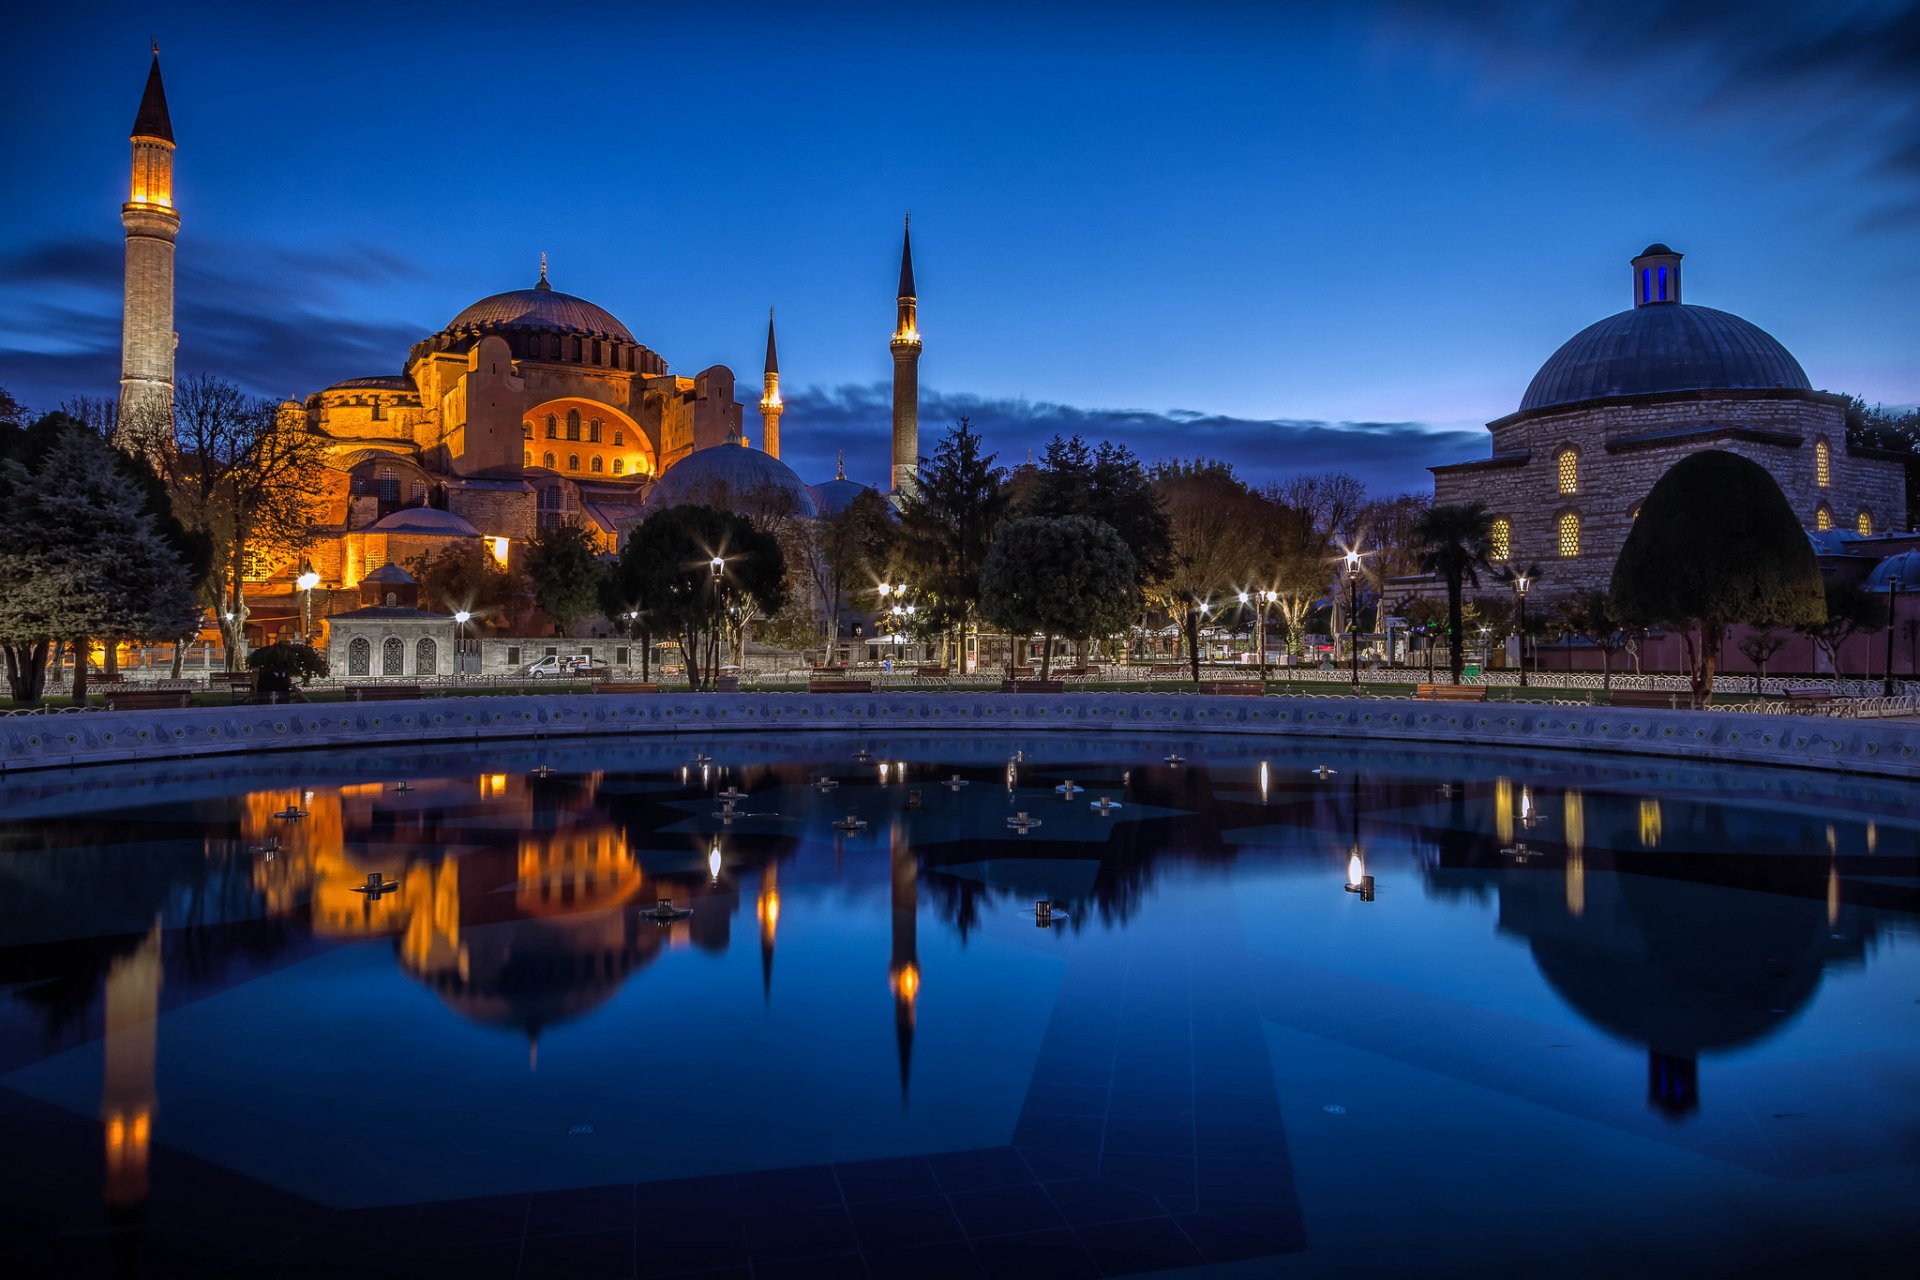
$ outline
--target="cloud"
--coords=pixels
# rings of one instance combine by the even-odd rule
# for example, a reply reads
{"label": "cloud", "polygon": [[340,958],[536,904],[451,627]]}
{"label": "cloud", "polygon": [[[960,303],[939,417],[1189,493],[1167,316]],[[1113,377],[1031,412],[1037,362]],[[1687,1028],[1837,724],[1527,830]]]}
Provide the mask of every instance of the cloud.
{"label": "cloud", "polygon": [[[920,407],[920,451],[930,453],[948,428],[961,417],[969,418],[1004,466],[1025,462],[1029,448],[1037,456],[1055,434],[1124,443],[1146,462],[1203,456],[1228,460],[1250,482],[1261,483],[1304,472],[1343,470],[1356,474],[1374,493],[1429,492],[1428,465],[1485,456],[1488,446],[1484,430],[1448,430],[1417,422],[1366,423],[1287,419],[1254,419],[1188,410],[1102,409],[923,390]],[[787,395],[782,424],[782,457],[811,483],[832,476],[837,450],[846,449],[849,478],[884,486],[891,439],[891,391],[886,384],[801,389]]]}

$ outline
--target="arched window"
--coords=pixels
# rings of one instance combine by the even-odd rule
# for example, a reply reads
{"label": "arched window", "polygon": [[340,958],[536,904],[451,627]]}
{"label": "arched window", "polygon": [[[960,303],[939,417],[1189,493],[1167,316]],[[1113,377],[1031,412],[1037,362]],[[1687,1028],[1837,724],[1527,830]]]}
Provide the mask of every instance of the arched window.
{"label": "arched window", "polygon": [[599,443],[602,437],[602,421],[596,418],[589,421],[589,433],[588,438],[590,442]]}
{"label": "arched window", "polygon": [[1814,447],[1814,464],[1816,485],[1823,488],[1830,486],[1831,474],[1831,456],[1829,444],[1824,440],[1816,440]]}
{"label": "arched window", "polygon": [[1562,558],[1573,558],[1578,556],[1580,549],[1580,517],[1574,512],[1564,512],[1556,519],[1558,555]]}
{"label": "arched window", "polygon": [[1511,550],[1511,523],[1506,517],[1497,517],[1491,522],[1489,541],[1490,548],[1489,559],[1497,561],[1504,561],[1510,558]]}
{"label": "arched window", "polygon": [[619,447],[624,446],[624,434],[622,429],[616,428],[613,433],[612,442],[614,446]]}
{"label": "arched window", "polygon": [[1856,528],[1859,535],[1864,537],[1871,536],[1873,532],[1873,521],[1870,511],[1863,509],[1858,512],[1856,522]]}
{"label": "arched window", "polygon": [[435,641],[430,637],[423,637],[416,642],[415,674],[425,676],[437,675],[437,649]]}
{"label": "arched window", "polygon": [[553,439],[557,438],[557,419],[555,415],[551,414],[546,416],[545,425],[545,435],[547,439]]}
{"label": "arched window", "polygon": [[532,451],[528,450],[523,452],[523,466],[533,466],[533,456]]}
{"label": "arched window", "polygon": [[550,451],[543,454],[543,461],[542,465],[546,468],[552,470],[556,465],[556,455]]}
{"label": "arched window", "polygon": [[622,459],[615,458],[612,463],[612,473],[616,475],[622,474],[624,469],[624,463]]}
{"label": "arched window", "polygon": [[567,464],[567,470],[577,472],[580,468],[580,462],[579,455],[575,454],[569,454]]}
{"label": "arched window", "polygon": [[371,648],[370,642],[364,637],[355,637],[348,644],[348,675],[353,676],[365,676],[370,674]]}
{"label": "arched window", "polygon": [[566,437],[570,442],[580,440],[581,420],[578,410],[569,410],[567,414]]}
{"label": "arched window", "polygon": [[1555,454],[1555,462],[1557,491],[1562,494],[1572,494],[1578,492],[1578,455],[1576,450],[1571,447],[1564,447]]}
{"label": "arched window", "polygon": [[386,592],[383,601],[384,606],[389,608],[396,607],[398,602],[397,594],[393,592]]}
{"label": "arched window", "polygon": [[534,437],[534,430],[533,425],[529,420],[523,423],[523,438],[529,440]]}
{"label": "arched window", "polygon": [[399,637],[389,637],[384,640],[382,648],[382,664],[381,675],[386,676],[396,676],[405,674],[404,670],[406,646]]}
{"label": "arched window", "polygon": [[1833,519],[1831,511],[1827,505],[1823,503],[1817,507],[1815,514],[1815,527],[1817,531],[1830,531],[1833,526]]}
{"label": "arched window", "polygon": [[603,460],[599,455],[593,455],[590,460],[590,470],[595,473],[600,473],[603,469]]}

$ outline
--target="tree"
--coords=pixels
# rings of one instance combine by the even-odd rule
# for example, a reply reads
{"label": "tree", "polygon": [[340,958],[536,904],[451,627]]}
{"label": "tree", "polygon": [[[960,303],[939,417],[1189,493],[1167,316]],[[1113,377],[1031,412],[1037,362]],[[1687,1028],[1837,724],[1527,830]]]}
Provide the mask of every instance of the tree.
{"label": "tree", "polygon": [[1886,605],[1883,599],[1853,583],[1830,581],[1824,584],[1825,617],[1819,621],[1797,623],[1795,629],[1810,638],[1826,657],[1835,676],[1840,676],[1839,654],[1848,639],[1856,633],[1875,634],[1886,625]]}
{"label": "tree", "polygon": [[849,592],[868,583],[880,581],[893,554],[898,533],[886,499],[872,489],[863,489],[845,509],[824,521],[818,541],[819,554],[814,562],[818,586],[825,608],[830,650],[838,641],[840,613]]}
{"label": "tree", "polygon": [[1046,449],[1014,511],[1022,517],[1084,516],[1105,524],[1117,533],[1133,558],[1138,588],[1165,575],[1170,566],[1171,534],[1168,519],[1146,470],[1127,446],[1104,441],[1092,449],[1078,434],[1066,440],[1056,434]]}
{"label": "tree", "polygon": [[597,558],[600,546],[594,534],[582,524],[565,520],[542,529],[526,544],[523,566],[533,599],[565,636],[578,620],[594,611],[599,598]]}
{"label": "tree", "polygon": [[1235,592],[1255,578],[1265,557],[1270,505],[1247,488],[1226,462],[1198,459],[1191,462],[1163,462],[1152,470],[1153,485],[1168,515],[1171,546],[1169,571],[1149,586],[1148,597],[1171,617],[1180,618],[1193,679],[1198,682],[1200,657],[1199,627],[1215,596]]}
{"label": "tree", "polygon": [[1432,680],[1436,635],[1442,631],[1446,617],[1446,605],[1426,597],[1417,597],[1400,606],[1400,614],[1412,631],[1422,636],[1426,652],[1429,680]]}
{"label": "tree", "polygon": [[1367,502],[1359,513],[1356,546],[1366,546],[1371,554],[1370,566],[1373,573],[1382,580],[1409,576],[1420,572],[1420,557],[1425,548],[1419,534],[1420,522],[1432,506],[1431,498],[1423,495],[1403,494]]}
{"label": "tree", "polygon": [[168,639],[191,630],[197,619],[190,569],[162,534],[157,517],[146,509],[147,497],[111,447],[79,425],[54,414],[28,432],[0,429],[0,583],[0,647],[4,648],[11,692],[18,703],[36,704],[44,694],[47,658],[56,639],[71,643],[76,657],[74,697],[85,699],[87,651],[91,638]]}
{"label": "tree", "polygon": [[0,427],[7,426],[24,427],[30,415],[26,407],[14,398],[4,387],[0,387]]}
{"label": "tree", "polygon": [[1417,521],[1412,532],[1420,547],[1418,562],[1421,571],[1440,576],[1447,589],[1447,632],[1450,654],[1450,679],[1455,686],[1462,682],[1464,651],[1460,636],[1463,628],[1463,584],[1479,585],[1478,571],[1488,566],[1491,549],[1491,516],[1482,503],[1433,505]]}
{"label": "tree", "polygon": [[1077,640],[1113,634],[1125,628],[1136,612],[1139,593],[1135,561],[1124,539],[1110,526],[1084,515],[1015,518],[1002,526],[987,557],[981,577],[981,613],[1014,636],[1039,632],[1045,637],[1040,678],[1048,678],[1055,635]]}
{"label": "tree", "polygon": [[1610,689],[1611,665],[1614,655],[1625,648],[1628,639],[1607,592],[1584,588],[1559,601],[1554,611],[1559,627],[1567,634],[1583,637],[1603,652],[1603,689]]}
{"label": "tree", "polygon": [[1738,648],[1757,669],[1756,692],[1763,694],[1767,663],[1789,642],[1789,636],[1783,631],[1769,627],[1760,627],[1749,631],[1738,643]]}
{"label": "tree", "polygon": [[1622,548],[1612,576],[1611,593],[1618,616],[1629,625],[1663,625],[1683,632],[1689,662],[1694,705],[1704,705],[1711,693],[1718,651],[1728,626],[1735,622],[1796,627],[1817,624],[1826,614],[1820,577],[1811,544],[1778,486],[1759,464],[1725,451],[1711,450],[1685,457],[1662,476],[1646,498]]}
{"label": "tree", "polygon": [[995,465],[996,455],[981,452],[981,438],[964,417],[944,437],[900,503],[896,561],[915,587],[917,606],[929,626],[957,636],[963,653],[965,635],[974,625],[979,606],[980,573],[997,528],[1008,510],[1004,470]]}
{"label": "tree", "polygon": [[784,602],[786,568],[778,540],[743,516],[697,505],[667,507],[650,515],[636,527],[613,567],[614,584],[606,589],[615,600],[631,601],[646,621],[648,642],[655,628],[676,637],[685,660],[690,687],[700,688],[702,667],[717,666],[716,592],[711,560],[716,556],[724,559],[717,604],[720,616],[751,610],[776,614]]}
{"label": "tree", "polygon": [[308,430],[302,415],[266,399],[246,396],[235,385],[203,373],[182,379],[176,390],[173,418],[164,437],[152,423],[121,423],[127,438],[166,441],[155,457],[183,524],[210,537],[214,554],[202,594],[223,634],[229,670],[238,668],[247,616],[243,582],[266,565],[297,553],[321,508],[327,441]]}
{"label": "tree", "polygon": [[413,559],[407,567],[417,581],[422,608],[449,614],[465,611],[476,619],[499,626],[510,625],[525,609],[530,599],[528,586],[519,574],[499,564],[482,544],[462,540]]}
{"label": "tree", "polygon": [[291,693],[294,679],[305,685],[317,676],[323,678],[329,674],[330,666],[325,656],[305,643],[280,641],[251,651],[247,657],[247,669],[255,671],[258,691],[267,694]]}
{"label": "tree", "polygon": [[1846,409],[1846,437],[1849,448],[1880,451],[1903,464],[1905,473],[1906,524],[1910,527],[1920,527],[1920,409],[1890,410],[1878,405],[1869,408],[1862,399],[1851,398]]}

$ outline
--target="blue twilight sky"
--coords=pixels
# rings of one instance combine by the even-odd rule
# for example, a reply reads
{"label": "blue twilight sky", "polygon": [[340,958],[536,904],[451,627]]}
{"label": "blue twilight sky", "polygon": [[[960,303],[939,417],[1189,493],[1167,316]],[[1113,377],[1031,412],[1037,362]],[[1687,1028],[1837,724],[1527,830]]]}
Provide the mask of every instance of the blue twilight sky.
{"label": "blue twilight sky", "polygon": [[808,480],[826,478],[842,445],[855,479],[884,477],[890,332],[901,213],[913,210],[922,333],[923,448],[960,412],[973,415],[1008,462],[1060,429],[1123,439],[1146,457],[1224,455],[1256,479],[1343,465],[1379,489],[1426,488],[1425,466],[1484,452],[1483,421],[1512,410],[1536,367],[1573,331],[1629,304],[1627,258],[1654,239],[1686,251],[1688,300],[1741,313],[1788,344],[1817,385],[1892,404],[1920,402],[1920,12],[1913,5],[1633,0],[1591,5],[1422,0],[1350,4],[497,5],[474,0],[456,6],[37,5],[10,16],[0,55],[0,136],[10,169],[0,213],[0,383],[34,406],[114,390],[128,132],[157,35],[178,144],[180,370],[218,372],[263,393],[302,395],[343,377],[400,371],[407,347],[482,295],[532,284],[545,249],[556,287],[606,305],[680,373],[726,362],[756,400],[766,306],[779,305],[786,456]]}

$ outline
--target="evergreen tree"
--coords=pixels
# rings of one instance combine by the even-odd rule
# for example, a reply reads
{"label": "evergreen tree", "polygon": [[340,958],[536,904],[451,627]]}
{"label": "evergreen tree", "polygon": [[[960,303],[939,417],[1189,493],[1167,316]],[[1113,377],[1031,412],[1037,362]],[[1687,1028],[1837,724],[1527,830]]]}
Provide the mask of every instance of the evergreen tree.
{"label": "evergreen tree", "polygon": [[1084,516],[1107,525],[1119,535],[1133,558],[1138,588],[1165,575],[1170,566],[1171,536],[1167,515],[1145,468],[1128,447],[1106,441],[1091,449],[1078,434],[1067,440],[1057,435],[1048,444],[1039,465],[1032,471],[1015,506],[1015,514],[1024,517]]}
{"label": "evergreen tree", "polygon": [[965,634],[974,625],[980,599],[980,574],[994,536],[1008,506],[1004,471],[995,465],[995,455],[981,452],[981,438],[964,417],[943,439],[900,504],[896,562],[915,588],[917,607],[929,626],[958,635],[963,648]]}

